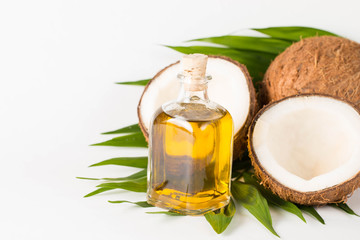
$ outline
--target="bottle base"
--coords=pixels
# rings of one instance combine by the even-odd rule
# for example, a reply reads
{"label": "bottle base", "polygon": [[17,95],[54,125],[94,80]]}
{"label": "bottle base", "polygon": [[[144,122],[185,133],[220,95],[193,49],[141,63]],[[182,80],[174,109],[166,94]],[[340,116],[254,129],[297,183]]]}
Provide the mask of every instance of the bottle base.
{"label": "bottle base", "polygon": [[155,199],[148,195],[147,198],[147,202],[152,205],[161,208],[184,215],[190,215],[192,216],[203,215],[209,212],[214,211],[223,207],[229,204],[230,200],[230,197],[223,197],[220,199],[214,199],[207,202],[195,204],[193,203],[189,203],[177,201],[173,199],[169,201],[159,200],[160,199]]}

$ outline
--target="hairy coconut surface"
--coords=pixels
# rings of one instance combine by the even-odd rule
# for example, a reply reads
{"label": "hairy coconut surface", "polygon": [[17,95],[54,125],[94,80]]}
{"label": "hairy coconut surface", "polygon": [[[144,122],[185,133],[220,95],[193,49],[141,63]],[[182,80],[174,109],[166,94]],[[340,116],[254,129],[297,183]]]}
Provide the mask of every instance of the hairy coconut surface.
{"label": "hairy coconut surface", "polygon": [[[212,76],[212,80],[209,81],[208,88],[209,99],[221,105],[227,109],[233,118],[234,124],[234,160],[240,155],[246,147],[246,133],[253,117],[255,115],[257,106],[255,92],[251,78],[245,66],[227,57],[213,56],[209,56],[207,66],[207,74]],[[149,135],[148,131],[151,120],[155,111],[166,102],[176,99],[180,90],[180,84],[177,78],[177,74],[181,72],[181,67],[179,61],[166,67],[156,74],[154,78],[149,82],[145,88],[138,105],[138,114],[140,127],[147,141]]]}
{"label": "hairy coconut surface", "polygon": [[267,70],[265,74],[262,89],[262,94],[265,98],[267,102],[275,101],[288,96],[305,93],[321,93],[339,97],[353,103],[360,110],[360,44],[344,38],[329,36],[321,36],[304,39],[290,46],[282,53],[276,57]]}
{"label": "hairy coconut surface", "polygon": [[343,201],[360,185],[360,114],[353,106],[339,99],[321,95],[301,95],[288,97],[264,107],[255,117],[249,131],[249,150],[256,173],[264,185],[282,198],[296,203],[308,205],[317,205]]}

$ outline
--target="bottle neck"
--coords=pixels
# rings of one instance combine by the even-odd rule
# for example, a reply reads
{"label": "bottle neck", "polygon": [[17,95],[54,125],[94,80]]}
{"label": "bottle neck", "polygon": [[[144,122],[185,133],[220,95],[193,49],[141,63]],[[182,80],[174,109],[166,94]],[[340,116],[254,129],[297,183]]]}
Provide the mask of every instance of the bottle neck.
{"label": "bottle neck", "polygon": [[209,100],[207,90],[207,86],[204,86],[203,88],[195,90],[193,90],[187,87],[186,84],[182,83],[181,84],[181,88],[177,101],[180,102],[186,103],[195,102],[208,102]]}
{"label": "bottle neck", "polygon": [[203,79],[199,80],[194,80],[190,78],[192,77],[185,77],[184,75],[180,74],[179,73],[178,77],[180,81],[181,85],[180,91],[177,100],[178,102],[189,103],[193,102],[194,103],[209,102],[208,94],[207,89],[208,80],[212,78],[208,76]]}

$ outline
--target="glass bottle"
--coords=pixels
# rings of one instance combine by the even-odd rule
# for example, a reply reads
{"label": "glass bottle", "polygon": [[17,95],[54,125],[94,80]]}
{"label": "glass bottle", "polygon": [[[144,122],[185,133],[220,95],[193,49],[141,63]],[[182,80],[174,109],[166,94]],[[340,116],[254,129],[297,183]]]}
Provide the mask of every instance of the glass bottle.
{"label": "glass bottle", "polygon": [[209,100],[207,92],[207,84],[211,77],[205,75],[207,56],[202,54],[192,54],[183,56],[181,63],[184,71],[177,76],[182,85],[180,93],[177,100],[162,105],[154,115],[150,126],[149,137],[149,156],[147,201],[153,205],[183,214],[192,215],[199,215],[226,206],[230,200],[230,183],[232,160],[233,123],[231,115],[225,108]]}

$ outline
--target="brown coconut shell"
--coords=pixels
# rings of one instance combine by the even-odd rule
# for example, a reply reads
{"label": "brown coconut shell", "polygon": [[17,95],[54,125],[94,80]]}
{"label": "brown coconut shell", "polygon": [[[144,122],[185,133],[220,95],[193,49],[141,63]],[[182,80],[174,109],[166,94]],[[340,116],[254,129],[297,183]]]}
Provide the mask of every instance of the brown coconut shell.
{"label": "brown coconut shell", "polygon": [[[239,67],[245,76],[247,83],[250,97],[250,101],[249,112],[245,122],[239,131],[234,134],[233,145],[233,159],[235,160],[242,155],[246,148],[247,142],[247,133],[252,120],[254,116],[258,109],[258,105],[257,102],[255,89],[253,85],[252,79],[245,65],[241,64],[238,62],[228,57],[222,56],[209,55],[208,58],[219,58],[230,62]],[[138,116],[139,120],[139,125],[142,132],[147,142],[149,139],[149,135],[148,131],[145,126],[141,116],[141,105],[144,95],[148,88],[154,80],[158,77],[167,69],[179,63],[180,61],[174,62],[176,63],[171,64],[158,72],[148,83],[145,87],[140,99],[137,109]]]}
{"label": "brown coconut shell", "polygon": [[315,37],[307,38],[293,44],[275,58],[265,73],[263,82],[261,95],[265,99],[265,103],[278,100],[291,95],[306,93],[321,93],[339,97],[355,104],[356,108],[360,110],[360,44],[344,38],[331,36]]}
{"label": "brown coconut shell", "polygon": [[252,140],[253,132],[257,121],[262,115],[265,112],[270,108],[282,101],[295,97],[308,96],[321,96],[330,97],[337,100],[345,102],[352,106],[360,115],[360,111],[354,107],[355,105],[343,99],[324,94],[300,94],[302,95],[297,95],[286,97],[282,99],[271,103],[263,107],[255,116],[249,129],[248,138],[248,147],[249,155],[257,177],[261,180],[260,184],[274,193],[284,200],[303,205],[324,205],[330,203],[335,203],[346,202],[347,200],[356,189],[360,187],[360,172],[346,181],[331,187],[316,191],[306,192],[302,192],[289,188],[276,180],[276,177],[270,175],[262,165],[255,152]]}

